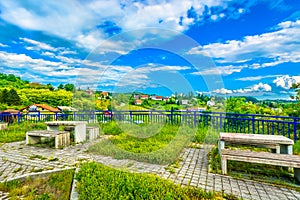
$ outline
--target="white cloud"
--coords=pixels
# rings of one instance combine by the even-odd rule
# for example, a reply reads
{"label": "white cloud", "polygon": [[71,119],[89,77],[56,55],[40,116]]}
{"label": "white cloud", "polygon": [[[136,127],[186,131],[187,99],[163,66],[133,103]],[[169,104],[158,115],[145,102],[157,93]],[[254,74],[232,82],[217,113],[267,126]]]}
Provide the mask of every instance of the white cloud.
{"label": "white cloud", "polygon": [[212,92],[214,93],[226,95],[224,94],[232,94],[233,93],[232,90],[224,89],[226,88],[220,88],[222,89],[217,89]]}
{"label": "white cloud", "polygon": [[191,74],[196,75],[229,75],[236,72],[240,72],[242,69],[247,67],[246,65],[242,66],[236,66],[231,65],[227,66],[222,66],[211,68],[204,69],[204,70],[191,73]]}
{"label": "white cloud", "polygon": [[0,47],[8,47],[8,45],[1,43],[0,42]]}
{"label": "white cloud", "polygon": [[285,76],[278,77],[273,81],[274,85],[275,83],[277,87],[280,87],[284,89],[290,89],[292,85],[292,84],[296,83],[300,83],[300,76],[295,76],[283,75]]}
{"label": "white cloud", "polygon": [[267,91],[267,92],[272,90],[272,87],[270,85],[266,84],[264,84],[260,82],[261,83],[255,84],[256,85],[252,86],[252,90],[255,91]]}
{"label": "white cloud", "polygon": [[[79,1],[67,0],[63,1],[57,0],[43,2],[42,6],[39,2],[24,3],[21,1],[1,1],[0,6],[1,10],[0,17],[6,21],[24,29],[34,30],[46,32],[70,40],[72,40],[87,48],[92,49],[98,46],[100,42],[106,39],[110,36],[105,31],[105,27],[100,27],[108,21],[112,22],[123,31],[128,31],[151,27],[162,28],[177,31],[184,31],[196,22],[202,22],[204,17],[210,15],[212,20],[217,20],[226,17],[236,16],[242,14],[241,9],[231,4],[231,1],[211,0],[205,0],[201,1],[187,0],[156,1],[148,0],[140,2],[124,1],[115,0],[105,1],[89,0],[91,1]],[[193,7],[194,18],[188,18],[188,11]],[[253,3],[242,4],[246,9],[254,4]],[[214,14],[210,9],[215,6],[218,6],[218,10],[214,9]]]}
{"label": "white cloud", "polygon": [[280,76],[282,75],[267,75],[265,76],[254,76],[246,77],[238,78],[235,80],[244,81],[255,81],[267,78],[271,78]]}
{"label": "white cloud", "polygon": [[300,62],[300,43],[295,41],[300,41],[300,20],[296,21],[288,21],[278,24],[277,30],[259,35],[247,36],[240,40],[229,40],[224,43],[214,43],[193,48],[187,53],[192,54],[208,55],[216,59],[217,62],[228,63],[242,61],[249,61],[253,60],[257,58],[265,58],[272,61],[252,64],[251,67],[255,69],[263,67],[269,67],[288,62]]}
{"label": "white cloud", "polygon": [[41,50],[54,51],[54,52],[58,50],[58,48],[55,48],[45,43],[34,40],[27,38],[19,38],[19,39],[24,41],[25,42],[30,44],[34,46],[30,46],[26,48],[30,48],[27,50]]}
{"label": "white cloud", "polygon": [[250,86],[251,87],[236,89],[232,90],[224,88],[219,89],[212,91],[212,93],[221,94],[223,95],[230,94],[236,95],[241,94],[247,94],[249,95],[253,93],[266,92],[270,92],[272,91],[272,87],[268,84],[265,84],[260,82],[260,83]]}

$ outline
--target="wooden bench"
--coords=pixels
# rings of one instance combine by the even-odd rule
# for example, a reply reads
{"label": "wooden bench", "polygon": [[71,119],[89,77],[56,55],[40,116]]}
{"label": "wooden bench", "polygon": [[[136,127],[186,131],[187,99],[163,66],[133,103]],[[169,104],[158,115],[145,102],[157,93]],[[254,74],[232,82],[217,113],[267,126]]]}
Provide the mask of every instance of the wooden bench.
{"label": "wooden bench", "polygon": [[294,141],[286,137],[279,135],[274,135],[254,134],[232,133],[225,133],[221,132],[220,134],[219,143],[219,150],[223,149],[225,148],[225,144],[232,144],[245,145],[270,148],[275,154],[275,152],[279,154],[293,154],[293,147]]}
{"label": "wooden bench", "polygon": [[227,160],[230,160],[246,162],[256,163],[272,165],[294,168],[294,178],[298,181],[300,182],[300,156],[288,154],[277,154],[266,152],[255,152],[248,150],[239,150],[223,149],[222,148],[221,153],[222,174],[227,174]]}
{"label": "wooden bench", "polygon": [[34,131],[30,131],[26,132],[26,144],[35,144],[40,142],[43,141],[44,138],[54,138],[55,144],[55,148],[58,148],[70,145],[70,132],[66,131],[61,131],[43,130],[36,130]]}

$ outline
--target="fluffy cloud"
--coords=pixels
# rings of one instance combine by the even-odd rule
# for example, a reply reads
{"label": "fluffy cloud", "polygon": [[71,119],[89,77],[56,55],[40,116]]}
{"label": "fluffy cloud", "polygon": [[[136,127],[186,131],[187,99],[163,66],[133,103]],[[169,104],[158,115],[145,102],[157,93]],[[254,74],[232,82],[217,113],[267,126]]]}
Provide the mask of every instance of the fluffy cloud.
{"label": "fluffy cloud", "polygon": [[192,54],[208,55],[216,59],[216,61],[220,63],[243,62],[247,62],[252,60],[256,58],[265,58],[273,61],[270,62],[256,63],[251,65],[253,69],[264,67],[269,67],[288,62],[300,62],[300,43],[294,41],[299,41],[300,29],[300,20],[295,21],[288,21],[278,24],[277,30],[259,35],[249,36],[244,37],[242,40],[230,40],[223,43],[214,43],[193,48],[187,53]]}
{"label": "fluffy cloud", "polygon": [[32,45],[26,48],[29,50],[42,50],[53,51],[57,51],[58,49],[59,48],[55,48],[45,43],[44,43],[34,40],[27,38],[18,38],[21,40],[29,44],[30,44]]}
{"label": "fluffy cloud", "polygon": [[93,49],[102,41],[106,39],[115,33],[122,31],[128,31],[151,27],[161,28],[178,31],[183,31],[188,30],[189,26],[197,22],[203,23],[207,20],[215,21],[224,18],[237,17],[250,7],[255,4],[255,1],[248,2],[243,0],[235,2],[216,0],[206,0],[202,1],[186,0],[156,1],[148,0],[139,2],[137,1],[125,1],[113,0],[104,2],[95,0],[85,1],[76,0],[78,1],[68,0],[63,1],[54,0],[41,4],[33,2],[13,1],[0,1],[0,7],[1,11],[0,16],[3,20],[25,29],[41,31],[49,33],[70,40],[77,41],[81,45],[88,48]]}
{"label": "fluffy cloud", "polygon": [[224,95],[229,94],[239,95],[240,94],[248,94],[248,95],[253,93],[262,92],[270,92],[272,91],[272,87],[268,84],[264,84],[260,82],[260,83],[253,85],[247,88],[241,89],[230,90],[225,88],[223,88],[212,91],[212,93],[220,94]]}
{"label": "fluffy cloud", "polygon": [[191,73],[191,74],[196,75],[229,75],[236,72],[240,72],[242,69],[247,67],[246,65],[242,66],[236,66],[231,65],[227,66],[221,66],[217,67],[209,68],[196,72]]}
{"label": "fluffy cloud", "polygon": [[280,87],[284,89],[290,89],[292,85],[292,84],[296,83],[300,83],[300,76],[295,76],[283,75],[285,76],[278,77],[273,81],[274,85],[275,83],[277,87]]}

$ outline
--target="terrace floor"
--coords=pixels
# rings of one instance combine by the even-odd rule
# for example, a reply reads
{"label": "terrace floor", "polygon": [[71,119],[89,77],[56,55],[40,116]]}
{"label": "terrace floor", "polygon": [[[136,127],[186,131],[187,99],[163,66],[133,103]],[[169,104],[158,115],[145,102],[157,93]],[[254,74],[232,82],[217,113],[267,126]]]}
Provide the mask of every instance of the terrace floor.
{"label": "terrace floor", "polygon": [[[223,191],[229,194],[231,193],[245,199],[268,199],[272,200],[279,199],[300,199],[300,192],[282,187],[275,186],[265,183],[248,180],[243,180],[221,175],[209,173],[207,169],[208,162],[206,158],[210,148],[205,146],[202,148],[186,148],[181,155],[180,168],[175,169],[175,173],[172,173],[165,169],[166,165],[158,165],[128,160],[119,160],[99,155],[88,154],[84,152],[93,143],[88,143],[80,144],[62,149],[52,149],[33,146],[26,146],[25,142],[19,142],[4,144],[0,148],[0,182],[13,179],[31,174],[35,174],[42,171],[52,171],[72,167],[77,163],[84,160],[92,160],[107,165],[120,168],[125,168],[133,172],[148,173],[153,173],[158,175],[163,178],[170,179],[177,183],[184,185],[190,185],[202,188],[208,191]],[[8,195],[0,191],[0,199],[6,199]]]}

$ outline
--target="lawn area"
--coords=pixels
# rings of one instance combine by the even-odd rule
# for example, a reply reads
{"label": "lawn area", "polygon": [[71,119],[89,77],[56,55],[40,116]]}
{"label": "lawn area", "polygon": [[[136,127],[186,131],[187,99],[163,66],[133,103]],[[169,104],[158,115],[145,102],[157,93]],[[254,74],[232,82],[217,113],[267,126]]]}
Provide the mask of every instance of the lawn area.
{"label": "lawn area", "polygon": [[33,123],[31,122],[23,122],[20,124],[14,123],[9,125],[6,130],[0,130],[0,143],[7,143],[12,142],[21,141],[26,139],[26,131],[35,130],[45,130],[47,126],[46,125],[44,122]]}
{"label": "lawn area", "polygon": [[28,200],[68,200],[70,195],[72,180],[73,180],[74,170],[67,170],[58,172],[47,175],[39,176],[33,178],[29,177],[22,181],[18,180],[15,180],[3,183],[0,183],[0,190],[5,192],[9,192],[9,198],[12,199],[20,199],[20,198]]}
{"label": "lawn area", "polygon": [[81,167],[76,177],[78,181],[77,187],[79,191],[79,199],[87,200],[88,199],[94,200],[95,199],[160,199],[198,199],[238,199],[231,195],[226,195],[221,193],[207,192],[199,188],[185,187],[175,184],[171,181],[163,179],[155,175],[135,173],[115,169],[96,163],[84,163]]}
{"label": "lawn area", "polygon": [[151,163],[162,164],[168,164],[173,162],[179,155],[184,147],[190,144],[196,132],[196,128],[187,126],[183,126],[166,124],[139,125],[131,124],[118,124],[114,122],[102,125],[103,134],[112,135],[111,137],[91,146],[87,152],[104,155],[111,156],[117,159],[132,159]]}

